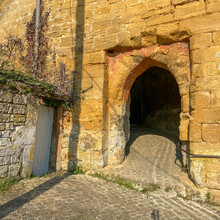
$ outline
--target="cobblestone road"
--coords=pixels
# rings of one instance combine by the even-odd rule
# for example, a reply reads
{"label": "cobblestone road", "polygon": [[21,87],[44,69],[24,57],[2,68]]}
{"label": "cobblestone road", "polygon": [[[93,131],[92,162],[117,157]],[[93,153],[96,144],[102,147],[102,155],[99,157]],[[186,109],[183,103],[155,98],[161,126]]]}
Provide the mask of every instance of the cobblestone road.
{"label": "cobblestone road", "polygon": [[139,219],[137,220],[146,219],[201,219],[220,219],[220,213],[215,208],[189,201],[185,201],[179,197],[169,198],[163,195],[145,194],[124,188],[116,184],[107,182],[103,180],[84,175],[69,175],[65,174],[61,176],[42,178],[36,178],[28,180],[23,180],[18,183],[8,192],[0,195],[0,218],[5,219],[83,219],[85,220],[100,219],[106,220],[111,219]]}
{"label": "cobblestone road", "polygon": [[0,194],[0,219],[81,219],[86,220],[101,219],[105,220],[112,219],[136,219],[140,220],[145,219],[163,220],[178,219],[198,219],[203,220],[220,219],[220,213],[219,208],[191,201],[184,200],[171,192],[167,193],[162,188],[167,186],[174,187],[185,187],[181,180],[187,176],[175,163],[176,153],[176,149],[173,142],[162,136],[136,127],[132,134],[130,145],[130,153],[125,162],[121,165],[113,169],[104,169],[102,172],[109,174],[116,174],[142,184],[153,183],[161,184],[161,189],[151,194],[146,194],[125,188],[117,184],[111,183],[86,175],[69,175],[64,173],[59,175],[45,178],[37,178],[21,181],[12,187],[8,192]]}
{"label": "cobblestone road", "polygon": [[[118,175],[124,178],[132,181],[144,186],[150,183],[155,183],[159,185],[164,192],[164,188],[170,188],[184,195],[187,187],[193,190],[197,189],[193,185],[188,179],[187,173],[185,173],[181,167],[181,152],[176,149],[175,142],[175,137],[166,134],[152,129],[147,129],[143,127],[132,127],[131,130],[131,136],[130,140],[128,144],[129,148],[129,153],[124,163],[116,167],[112,168],[107,167],[99,172],[110,175]],[[190,186],[186,185],[190,183]]]}

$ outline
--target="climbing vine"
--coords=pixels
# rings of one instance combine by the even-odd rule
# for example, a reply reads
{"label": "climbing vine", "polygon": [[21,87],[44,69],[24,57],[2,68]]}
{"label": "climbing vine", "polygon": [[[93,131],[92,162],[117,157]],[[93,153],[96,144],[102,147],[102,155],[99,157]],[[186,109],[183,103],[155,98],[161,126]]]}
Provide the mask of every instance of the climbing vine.
{"label": "climbing vine", "polygon": [[[52,52],[52,59],[54,64],[51,68],[51,71],[45,68],[46,61],[51,52],[48,45],[48,40],[45,34],[48,24],[47,24],[50,11],[44,12],[44,2],[41,0],[40,9],[40,21],[38,31],[38,44],[37,57],[35,49],[36,13],[36,8],[34,11],[30,22],[27,23],[26,28],[26,35],[25,33],[26,40],[24,44],[18,36],[15,36],[9,34],[4,43],[0,45],[0,83],[20,92],[18,93],[35,95],[44,99],[45,103],[49,105],[56,105],[62,102],[65,107],[68,108],[72,105],[75,99],[85,99],[85,93],[93,87],[79,91],[83,95],[76,96],[73,90],[73,81],[71,78],[71,74],[67,74],[65,62],[60,61],[58,66],[57,66],[55,46]],[[43,80],[52,72],[56,76],[56,80],[51,84]],[[35,55],[37,58],[37,68],[36,68]],[[15,70],[19,68],[19,71]],[[48,74],[45,74],[46,70]]]}
{"label": "climbing vine", "polygon": [[[44,8],[44,3],[45,2],[41,1],[40,8],[40,22],[38,32],[38,38],[39,39],[35,39],[36,24],[36,8],[34,11],[31,21],[27,23],[26,30],[26,34],[27,46],[26,51],[27,51],[26,55],[21,57],[20,59],[21,63],[25,66],[27,70],[35,76],[40,78],[42,73],[43,73],[45,67],[45,63],[49,48],[48,47],[48,42],[46,37],[45,36],[45,31],[47,26],[47,22],[49,15],[49,11],[48,11],[43,14]],[[37,58],[37,72],[34,66],[35,44],[36,40],[39,42]]]}

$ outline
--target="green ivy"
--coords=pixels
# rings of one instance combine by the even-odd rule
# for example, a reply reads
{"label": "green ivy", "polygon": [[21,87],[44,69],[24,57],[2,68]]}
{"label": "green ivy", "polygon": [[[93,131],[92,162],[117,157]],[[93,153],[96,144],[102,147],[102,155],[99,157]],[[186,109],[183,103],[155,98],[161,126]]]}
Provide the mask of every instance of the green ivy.
{"label": "green ivy", "polygon": [[70,97],[66,97],[66,95],[61,93],[55,86],[49,83],[35,79],[32,77],[19,71],[15,71],[10,69],[10,67],[6,64],[2,64],[0,67],[0,83],[7,86],[8,87],[13,90],[17,90],[20,94],[27,94],[36,96],[43,99],[45,104],[51,106],[56,107],[61,104],[63,103],[64,108],[65,107],[70,107],[73,103],[73,99],[72,101]]}

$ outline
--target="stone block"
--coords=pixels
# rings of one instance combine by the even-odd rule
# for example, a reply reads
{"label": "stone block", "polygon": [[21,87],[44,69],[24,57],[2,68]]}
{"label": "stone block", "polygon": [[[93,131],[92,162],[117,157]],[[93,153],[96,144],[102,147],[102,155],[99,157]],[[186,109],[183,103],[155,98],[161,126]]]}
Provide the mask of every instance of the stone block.
{"label": "stone block", "polygon": [[16,152],[15,154],[11,156],[10,163],[12,164],[19,163],[21,158],[21,152]]}
{"label": "stone block", "polygon": [[180,122],[179,131],[180,133],[179,137],[181,141],[188,141],[188,132],[189,120],[190,119],[186,118],[187,119],[181,118]]}
{"label": "stone block", "polygon": [[[160,1],[156,0],[150,0],[152,1],[147,1],[147,6],[146,4],[147,10],[151,11],[149,10],[154,10],[161,9],[170,5],[170,1],[168,0],[164,0]],[[136,3],[137,5],[137,1],[135,1]]]}
{"label": "stone block", "polygon": [[220,11],[220,1],[216,0],[217,1],[210,0],[212,1],[208,1],[206,4],[206,7],[207,13],[211,13],[218,12]]}
{"label": "stone block", "polygon": [[220,161],[218,160],[214,160],[211,162],[207,162],[206,165],[206,183],[208,188],[215,189],[220,189]]}
{"label": "stone block", "polygon": [[190,2],[192,0],[172,0],[172,4],[175,5],[182,5]]}
{"label": "stone block", "polygon": [[27,104],[27,96],[23,95],[19,95],[18,94],[14,95],[13,99],[13,103],[16,104],[22,104],[20,105],[24,104]]}
{"label": "stone block", "polygon": [[218,143],[208,143],[204,142],[198,143],[191,142],[190,145],[190,153],[197,154],[206,155],[204,154],[209,155],[220,155],[220,144]]}
{"label": "stone block", "polygon": [[191,94],[191,100],[190,98],[191,103],[189,104],[191,104],[191,108],[194,109],[205,109],[210,108],[210,92],[204,91],[205,92],[200,91],[202,92],[196,92]]}
{"label": "stone block", "polygon": [[211,107],[217,108],[215,107],[220,107],[220,90],[215,90],[211,91]]}
{"label": "stone block", "polygon": [[[210,14],[199,16],[194,17],[192,18],[188,18],[180,21],[180,31],[185,31],[190,35],[192,35],[198,33],[202,33],[207,32],[216,31],[220,30],[220,26],[218,25],[220,22],[220,18],[219,13],[220,15],[219,11],[218,13]],[[208,53],[207,55],[203,55],[208,57]]]}
{"label": "stone block", "polygon": [[106,67],[105,64],[100,64],[96,65],[89,65],[84,67],[81,74],[80,74],[77,72],[74,73],[74,77],[75,79],[79,79],[83,77],[87,78],[92,77],[104,77],[105,71],[106,71]]}
{"label": "stone block", "polygon": [[10,156],[6,156],[4,157],[0,157],[0,168],[1,170],[1,166],[5,165],[9,165],[10,163]]}
{"label": "stone block", "polygon": [[0,137],[7,138],[11,138],[12,136],[12,131],[9,131],[5,130],[7,131],[2,131]]}
{"label": "stone block", "polygon": [[220,120],[220,110],[218,109],[204,109],[200,110],[194,110],[191,112],[191,116],[190,119],[191,123],[197,123],[195,124],[204,123],[212,123],[219,122]]}
{"label": "stone block", "polygon": [[0,113],[0,120],[1,124],[3,122],[9,122],[10,118],[10,115],[8,114],[4,114]]}
{"label": "stone block", "polygon": [[172,13],[168,13],[170,14],[161,15],[163,16],[159,15],[156,15],[148,18],[146,22],[147,27],[159,24],[167,23],[173,21],[174,19],[174,14]]}
{"label": "stone block", "polygon": [[8,176],[8,166],[0,166],[0,178],[4,178]]}
{"label": "stone block", "polygon": [[0,123],[0,131],[1,131],[5,130],[6,124],[4,123]]}
{"label": "stone block", "polygon": [[13,164],[9,166],[8,172],[8,176],[10,176],[14,177],[19,176],[19,173],[21,168],[21,164],[19,163],[15,164]]}
{"label": "stone block", "polygon": [[68,34],[64,35],[64,37],[61,38],[60,47],[71,47],[75,45],[75,39],[71,36],[66,36]]}
{"label": "stone block", "polygon": [[203,141],[210,143],[220,143],[220,124],[203,124],[202,127],[202,137]]}
{"label": "stone block", "polygon": [[197,187],[205,187],[206,185],[205,179],[206,175],[205,166],[205,162],[203,160],[197,159],[191,159],[190,164],[190,174],[195,183]]}
{"label": "stone block", "polygon": [[[81,131],[85,130],[90,131],[88,130],[102,131],[105,127],[105,118],[103,117],[94,117],[93,119],[87,120],[79,120],[79,122],[78,122],[80,125]],[[73,123],[76,123],[74,120]]]}
{"label": "stone block", "polygon": [[192,79],[198,78],[199,77],[203,77],[219,75],[220,71],[219,64],[219,62],[215,62],[217,61],[213,62],[209,62],[197,64],[193,64],[192,67]]}
{"label": "stone block", "polygon": [[5,129],[8,130],[14,130],[14,126],[13,123],[9,122],[11,123],[5,123]]}
{"label": "stone block", "polygon": [[0,140],[0,146],[8,146],[6,147],[12,146],[12,142],[11,142],[10,138],[5,138],[1,137]]}
{"label": "stone block", "polygon": [[27,145],[23,147],[22,164],[22,169],[21,174],[22,178],[29,178],[31,175],[32,171],[33,155],[34,146],[32,145]]}
{"label": "stone block", "polygon": [[77,160],[77,152],[76,148],[65,148],[63,149],[62,150],[61,157],[63,162],[68,162],[70,160]]}
{"label": "stone block", "polygon": [[14,105],[13,110],[13,114],[25,114],[26,112],[26,106],[24,105]]}
{"label": "stone block", "polygon": [[215,46],[220,46],[220,31],[213,33],[213,39]]}
{"label": "stone block", "polygon": [[24,123],[25,121],[25,115],[11,115],[10,120],[11,122],[18,123]]}
{"label": "stone block", "polygon": [[189,112],[189,105],[190,107],[189,102],[189,95],[184,95],[183,97],[182,95],[181,102],[181,108],[182,112]]}
{"label": "stone block", "polygon": [[169,22],[171,23],[163,24],[162,24],[158,26],[156,35],[157,37],[157,43],[160,44],[165,44],[180,40],[184,38],[184,35],[180,36],[179,27],[179,26],[178,22]]}
{"label": "stone block", "polygon": [[201,128],[201,124],[190,124],[189,129],[189,141],[194,142],[201,142],[202,140]]}
{"label": "stone block", "polygon": [[214,46],[210,47],[201,49],[193,50],[192,53],[192,63],[200,63],[207,62],[218,61],[216,60],[220,61],[220,46]]}
{"label": "stone block", "polygon": [[0,102],[6,102],[11,103],[12,101],[12,93],[7,91],[1,90],[0,91]]}
{"label": "stone block", "polygon": [[99,51],[101,52],[91,53],[84,54],[83,61],[84,64],[104,64],[105,62],[105,56],[104,51]]}
{"label": "stone block", "polygon": [[191,83],[190,88],[192,93],[198,91],[203,91],[218,90],[220,87],[220,75],[214,75],[212,76],[207,76],[202,78],[198,78],[191,81]]}
{"label": "stone block", "polygon": [[209,190],[210,194],[210,198],[212,202],[219,204],[220,204],[220,190],[211,189],[213,190]]}
{"label": "stone block", "polygon": [[17,126],[14,132],[13,133],[12,138],[12,142],[14,146],[17,146],[21,148],[25,147],[27,145],[34,145],[35,141],[36,131],[36,126]]}
{"label": "stone block", "polygon": [[[156,28],[147,28],[149,29],[144,28],[144,29],[141,33],[142,39],[140,40],[142,40],[141,44],[143,44],[141,45],[145,47],[147,46],[151,46],[155,44],[156,44],[157,39],[156,36],[156,32],[157,32]],[[122,35],[123,37],[123,34]]]}
{"label": "stone block", "polygon": [[[120,32],[116,34],[117,38],[118,44],[119,45],[123,47],[129,47],[131,45],[131,41],[130,36],[131,35],[127,34],[125,36],[124,32]],[[144,43],[144,40],[142,40],[142,45],[146,45]],[[117,31],[117,26],[116,29]]]}
{"label": "stone block", "polygon": [[190,38],[190,48],[191,50],[200,49],[206,47],[210,47],[212,44],[212,33],[204,33],[200,34],[194,35]]}
{"label": "stone block", "polygon": [[13,105],[12,104],[4,103],[0,103],[0,113],[4,113],[8,114],[12,113],[13,107]]}
{"label": "stone block", "polygon": [[177,19],[178,20],[187,18],[197,16],[204,14],[205,14],[205,3],[204,3],[200,1],[194,1],[196,2],[191,2],[187,4],[181,5],[177,5],[175,9],[175,19]]}

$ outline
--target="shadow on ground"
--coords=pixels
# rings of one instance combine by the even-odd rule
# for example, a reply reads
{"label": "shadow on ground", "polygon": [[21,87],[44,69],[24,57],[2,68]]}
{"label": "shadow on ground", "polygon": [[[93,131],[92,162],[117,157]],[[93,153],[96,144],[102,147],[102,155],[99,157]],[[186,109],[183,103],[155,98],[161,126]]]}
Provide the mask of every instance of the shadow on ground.
{"label": "shadow on ground", "polygon": [[[153,129],[148,128],[141,126],[139,126],[131,125],[131,136],[129,141],[127,145],[126,144],[125,153],[127,158],[130,153],[130,151],[131,147],[138,137],[145,135],[155,135],[167,138],[168,139],[174,143],[176,146],[179,140],[178,135],[180,134],[174,132],[164,131]],[[176,149],[176,158],[174,162],[177,166],[182,167],[184,166],[183,161],[183,155],[181,150],[177,148]],[[180,164],[177,163],[178,160]]]}
{"label": "shadow on ground", "polygon": [[0,205],[0,219],[4,218],[5,217],[19,208],[23,206],[27,203],[34,199],[40,195],[53,187],[58,184],[63,180],[69,176],[71,174],[65,174],[61,176],[56,176],[49,180],[41,184],[32,190],[23,194],[22,195],[15,198],[2,205]]}

